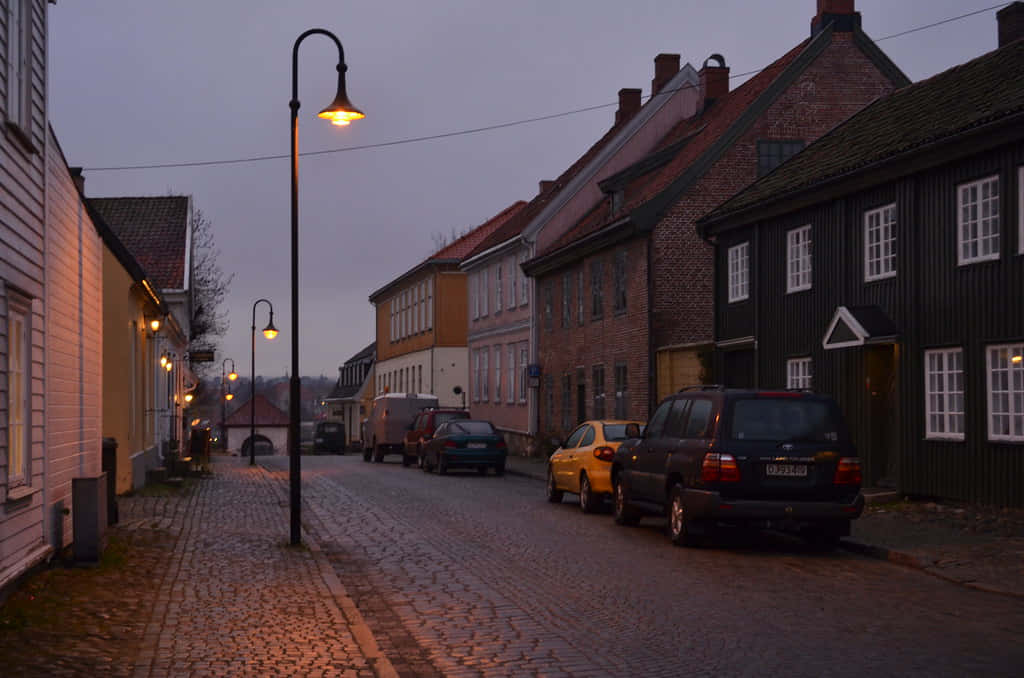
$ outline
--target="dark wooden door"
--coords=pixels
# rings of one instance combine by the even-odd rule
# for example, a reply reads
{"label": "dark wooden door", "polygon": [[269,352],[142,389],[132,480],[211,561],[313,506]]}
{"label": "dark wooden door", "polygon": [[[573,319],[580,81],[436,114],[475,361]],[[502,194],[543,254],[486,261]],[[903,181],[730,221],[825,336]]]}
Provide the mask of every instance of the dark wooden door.
{"label": "dark wooden door", "polygon": [[868,429],[866,437],[868,444],[867,454],[861,453],[865,464],[864,482],[865,486],[886,487],[896,487],[897,481],[898,443],[899,437],[898,386],[898,346],[893,344],[866,347],[865,360],[868,405]]}

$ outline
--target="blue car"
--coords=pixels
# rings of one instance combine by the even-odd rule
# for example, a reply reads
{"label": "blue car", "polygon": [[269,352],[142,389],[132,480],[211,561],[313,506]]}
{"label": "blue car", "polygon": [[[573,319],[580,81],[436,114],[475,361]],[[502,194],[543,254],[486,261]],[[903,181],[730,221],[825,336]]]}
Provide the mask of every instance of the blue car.
{"label": "blue car", "polygon": [[507,452],[507,446],[501,434],[487,421],[463,419],[445,422],[438,427],[431,438],[424,443],[423,471],[430,472],[436,469],[439,474],[444,474],[451,468],[475,468],[481,476],[486,474],[488,468],[493,468],[497,476],[504,475]]}

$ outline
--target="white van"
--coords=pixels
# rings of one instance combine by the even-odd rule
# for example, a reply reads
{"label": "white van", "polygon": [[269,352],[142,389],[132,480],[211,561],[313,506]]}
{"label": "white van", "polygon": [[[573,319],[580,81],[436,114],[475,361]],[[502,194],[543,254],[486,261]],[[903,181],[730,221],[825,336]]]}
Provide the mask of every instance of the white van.
{"label": "white van", "polygon": [[363,441],[364,449],[363,460],[380,462],[386,454],[404,454],[404,436],[418,413],[425,408],[438,406],[438,398],[433,394],[410,393],[388,393],[376,397],[364,427]]}

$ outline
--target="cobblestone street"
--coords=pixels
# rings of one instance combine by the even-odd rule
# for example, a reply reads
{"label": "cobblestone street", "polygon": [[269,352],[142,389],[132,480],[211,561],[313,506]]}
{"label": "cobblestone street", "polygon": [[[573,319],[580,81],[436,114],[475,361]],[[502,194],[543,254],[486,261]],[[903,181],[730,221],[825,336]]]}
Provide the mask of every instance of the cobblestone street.
{"label": "cobblestone street", "polygon": [[609,515],[583,515],[574,503],[547,504],[538,480],[513,476],[429,475],[396,463],[368,464],[352,456],[303,458],[305,547],[288,548],[287,458],[264,458],[255,470],[239,459],[219,459],[214,474],[175,494],[121,498],[121,524],[112,530],[113,564],[90,570],[56,568],[35,577],[11,600],[21,611],[57,593],[69,599],[56,601],[49,620],[30,615],[25,627],[0,631],[3,676],[424,676],[929,675],[1017,675],[1023,660],[1024,601],[966,588],[916,571],[842,551],[822,553],[779,535],[725,535],[701,550],[670,547],[658,520],[646,520],[637,528],[616,527]]}

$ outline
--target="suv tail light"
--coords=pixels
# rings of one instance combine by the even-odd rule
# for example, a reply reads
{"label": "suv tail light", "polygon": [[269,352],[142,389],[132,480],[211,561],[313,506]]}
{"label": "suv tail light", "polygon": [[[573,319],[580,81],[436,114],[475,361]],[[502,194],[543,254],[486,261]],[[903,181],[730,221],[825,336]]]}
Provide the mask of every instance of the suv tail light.
{"label": "suv tail light", "polygon": [[735,459],[731,454],[717,453],[707,453],[704,457],[701,469],[701,478],[703,483],[728,482],[740,482],[740,471]]}
{"label": "suv tail light", "polygon": [[449,441],[445,441],[444,446],[446,448],[457,448],[458,444],[454,441],[448,440]]}
{"label": "suv tail light", "polygon": [[498,449],[504,449],[508,448],[506,443],[503,439],[499,439],[495,446]]}
{"label": "suv tail light", "polygon": [[594,457],[600,460],[607,461],[611,461],[614,456],[614,448],[607,446],[601,446],[594,449],[593,452]]}
{"label": "suv tail light", "polygon": [[834,477],[833,482],[836,485],[861,485],[862,481],[861,464],[859,458],[853,457],[842,457],[839,461]]}

